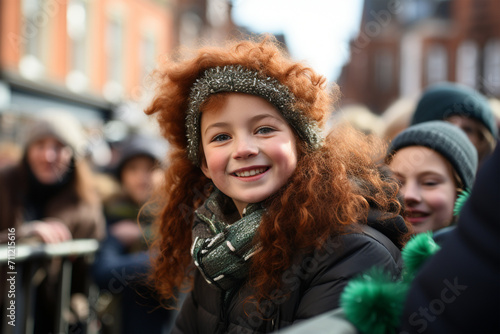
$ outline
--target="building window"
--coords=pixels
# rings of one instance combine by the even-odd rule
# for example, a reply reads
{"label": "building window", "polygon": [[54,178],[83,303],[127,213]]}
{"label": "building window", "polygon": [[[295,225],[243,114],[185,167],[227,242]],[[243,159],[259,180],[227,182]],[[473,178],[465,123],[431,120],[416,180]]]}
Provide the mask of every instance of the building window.
{"label": "building window", "polygon": [[381,92],[385,92],[389,91],[392,87],[393,81],[393,63],[394,61],[393,56],[390,51],[386,50],[378,50],[375,55],[375,67],[374,71],[375,75],[375,82],[377,89]]}
{"label": "building window", "polygon": [[207,9],[207,19],[212,27],[220,27],[225,25],[228,21],[229,5],[228,1],[224,0],[208,0]]}
{"label": "building window", "polygon": [[123,95],[123,83],[124,79],[123,72],[124,67],[123,63],[124,53],[124,24],[122,18],[117,16],[112,16],[109,20],[107,25],[105,46],[106,54],[107,82],[104,87],[104,96],[109,100],[116,103],[120,101]]}
{"label": "building window", "polygon": [[147,80],[148,76],[149,76],[156,66],[156,40],[154,34],[150,33],[144,35],[141,41],[140,59],[141,65],[141,72],[142,70],[141,77],[142,81]]}
{"label": "building window", "polygon": [[426,70],[427,84],[430,85],[447,80],[448,76],[448,70],[447,72],[448,65],[447,52],[445,48],[441,45],[432,45],[429,49],[427,55],[426,62],[427,66]]}
{"label": "building window", "polygon": [[201,36],[202,31],[203,23],[202,19],[195,13],[191,11],[187,11],[180,15],[179,39],[180,45],[192,46],[196,45],[197,41]]}
{"label": "building window", "polygon": [[86,89],[88,84],[87,71],[88,47],[88,15],[87,0],[69,0],[67,8],[67,29],[69,40],[69,72],[66,81],[69,88],[74,91],[80,92]]}
{"label": "building window", "polygon": [[459,47],[457,53],[457,57],[456,78],[457,82],[461,83],[475,89],[477,88],[477,80],[479,60],[478,48],[476,43],[472,41],[464,41]]}
{"label": "building window", "polygon": [[23,54],[20,61],[20,73],[26,77],[32,79],[38,79],[44,74],[44,63],[47,53],[49,27],[53,17],[57,11],[47,0],[23,0],[21,6],[23,19],[20,38],[23,46]]}
{"label": "building window", "polygon": [[500,95],[500,39],[495,39],[489,41],[486,45],[484,51],[484,85],[485,91],[489,94],[493,95],[498,96]]}
{"label": "building window", "polygon": [[156,38],[152,30],[142,34],[139,50],[139,57],[138,76],[140,80],[140,84],[133,87],[131,91],[131,98],[138,102],[146,104],[152,97],[154,90],[153,86],[152,73],[156,66]]}
{"label": "building window", "polygon": [[122,21],[118,18],[113,18],[108,22],[106,44],[107,68],[107,75],[108,81],[114,81],[112,82],[122,83],[123,75],[123,57],[124,53],[123,50],[124,44],[123,40],[124,34]]}

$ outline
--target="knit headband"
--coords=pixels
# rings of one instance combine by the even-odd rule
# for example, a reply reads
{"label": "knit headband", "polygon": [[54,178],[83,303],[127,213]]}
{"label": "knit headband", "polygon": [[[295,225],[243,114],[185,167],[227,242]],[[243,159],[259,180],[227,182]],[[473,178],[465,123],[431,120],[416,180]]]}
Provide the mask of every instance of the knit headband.
{"label": "knit headband", "polygon": [[316,122],[305,115],[302,111],[298,110],[294,107],[295,97],[291,91],[284,85],[274,78],[268,77],[264,77],[256,71],[245,68],[240,65],[227,65],[229,66],[209,68],[196,80],[191,89],[186,118],[186,129],[188,157],[196,166],[200,165],[199,147],[200,143],[200,121],[201,117],[200,107],[205,100],[212,94],[224,92],[237,92],[250,94],[262,97],[275,106],[287,121],[296,131],[300,139],[306,142],[313,149],[317,149],[321,146],[323,138],[320,130]]}

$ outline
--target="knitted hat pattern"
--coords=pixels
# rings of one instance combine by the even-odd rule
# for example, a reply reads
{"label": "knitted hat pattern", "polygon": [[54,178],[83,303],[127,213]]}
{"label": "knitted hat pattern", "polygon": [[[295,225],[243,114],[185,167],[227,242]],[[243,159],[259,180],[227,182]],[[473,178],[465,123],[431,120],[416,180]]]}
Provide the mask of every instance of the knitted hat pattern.
{"label": "knitted hat pattern", "polygon": [[403,148],[411,146],[423,146],[431,149],[442,155],[452,166],[459,176],[466,189],[471,189],[474,181],[478,163],[477,151],[464,132],[459,128],[453,125],[443,121],[431,121],[411,126],[396,136],[389,146],[388,153],[390,155]]}
{"label": "knitted hat pattern", "polygon": [[37,113],[33,118],[33,123],[28,126],[25,135],[25,147],[28,147],[31,143],[44,137],[52,136],[58,139],[63,144],[68,146],[72,149],[75,156],[83,155],[87,146],[87,142],[82,125],[77,118],[68,112],[61,110],[54,110],[43,110]]}
{"label": "knitted hat pattern", "polygon": [[475,119],[485,126],[488,131],[496,138],[498,134],[495,118],[491,106],[486,97],[481,94],[477,91],[465,86],[453,83],[440,83],[429,87],[422,95],[418,103],[411,122],[412,125],[434,120],[445,120],[449,117],[456,115]]}

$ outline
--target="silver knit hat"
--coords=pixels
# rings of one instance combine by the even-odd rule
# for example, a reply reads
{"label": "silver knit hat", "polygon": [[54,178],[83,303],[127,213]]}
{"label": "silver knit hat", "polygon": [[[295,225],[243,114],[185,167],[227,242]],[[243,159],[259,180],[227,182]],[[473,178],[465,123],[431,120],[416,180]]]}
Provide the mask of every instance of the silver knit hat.
{"label": "silver knit hat", "polygon": [[311,149],[317,149],[322,145],[323,137],[316,121],[306,116],[302,111],[295,108],[295,98],[292,92],[284,85],[274,78],[264,76],[257,71],[248,69],[239,65],[226,65],[228,66],[210,68],[204,71],[202,75],[196,80],[191,89],[186,119],[186,129],[188,157],[198,167],[200,163],[199,149],[200,141],[200,123],[201,113],[200,108],[203,103],[210,95],[223,92],[237,92],[250,94],[262,97],[275,106],[282,115],[296,132],[301,140],[307,143]]}

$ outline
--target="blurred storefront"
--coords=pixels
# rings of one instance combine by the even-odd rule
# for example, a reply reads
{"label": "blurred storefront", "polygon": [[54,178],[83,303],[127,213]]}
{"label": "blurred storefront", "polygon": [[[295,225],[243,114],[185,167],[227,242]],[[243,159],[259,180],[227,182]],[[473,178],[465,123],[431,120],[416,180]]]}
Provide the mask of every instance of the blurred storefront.
{"label": "blurred storefront", "polygon": [[117,117],[116,111],[121,105],[145,99],[148,88],[145,83],[146,78],[156,66],[157,59],[171,50],[174,45],[176,31],[174,25],[174,2],[167,0],[22,0],[0,2],[0,127],[2,139],[17,140],[24,120],[41,109],[62,109],[74,114],[88,127],[102,126],[108,121]]}

